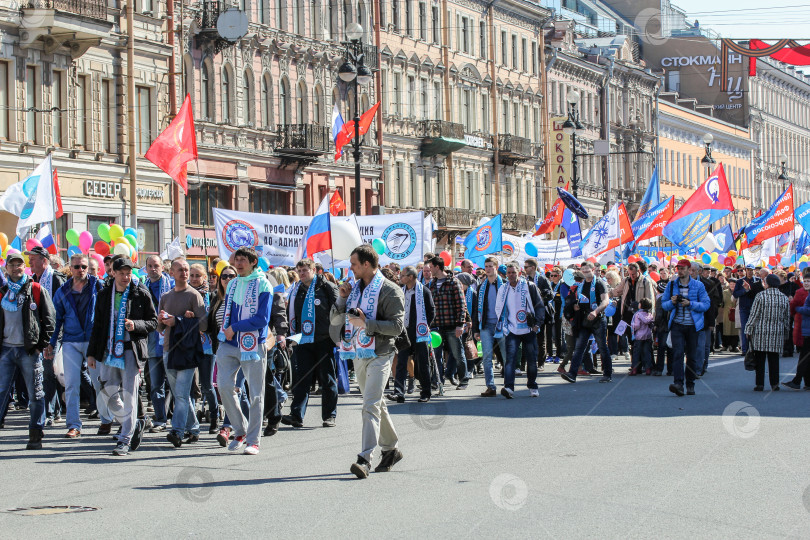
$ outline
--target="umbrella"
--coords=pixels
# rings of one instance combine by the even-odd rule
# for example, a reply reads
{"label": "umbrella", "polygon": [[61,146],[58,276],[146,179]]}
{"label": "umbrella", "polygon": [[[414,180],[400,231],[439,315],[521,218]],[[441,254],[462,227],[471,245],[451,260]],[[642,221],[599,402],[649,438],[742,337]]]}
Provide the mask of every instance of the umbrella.
{"label": "umbrella", "polygon": [[572,195],[564,189],[557,187],[558,195],[568,209],[581,218],[588,219],[589,216],[587,211],[583,205]]}

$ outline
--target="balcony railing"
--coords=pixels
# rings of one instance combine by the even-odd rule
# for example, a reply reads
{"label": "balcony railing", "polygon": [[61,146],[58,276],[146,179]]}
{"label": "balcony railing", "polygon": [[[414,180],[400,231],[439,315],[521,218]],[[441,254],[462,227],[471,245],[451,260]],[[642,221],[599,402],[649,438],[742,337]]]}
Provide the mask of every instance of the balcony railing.
{"label": "balcony railing", "polygon": [[106,0],[30,0],[22,7],[36,9],[49,9],[93,18],[106,20],[107,16],[107,4]]}
{"label": "balcony railing", "polygon": [[276,150],[288,152],[314,155],[326,153],[330,147],[330,131],[329,127],[312,124],[279,124],[277,128],[278,136]]}
{"label": "balcony railing", "polygon": [[424,120],[418,122],[416,132],[418,137],[425,138],[451,138],[460,140],[464,140],[464,126],[461,124],[438,120]]}
{"label": "balcony railing", "polygon": [[[377,53],[377,47],[373,45],[369,44],[362,44],[363,52],[363,59],[364,65],[370,69],[374,70],[378,70]],[[347,52],[344,48],[344,52],[343,56],[345,61],[350,61],[348,54],[348,50]]]}
{"label": "balcony railing", "polygon": [[476,226],[481,216],[480,213],[468,209],[460,208],[436,207],[425,208],[425,212],[430,212],[436,221],[438,227],[448,229],[470,229]]}
{"label": "balcony railing", "polygon": [[500,134],[498,137],[498,144],[501,160],[512,164],[519,161],[526,161],[532,157],[532,145],[529,139],[508,134]]}
{"label": "balcony railing", "polygon": [[530,215],[514,213],[505,213],[502,217],[503,220],[502,224],[504,230],[525,231],[532,231],[537,221],[537,217]]}

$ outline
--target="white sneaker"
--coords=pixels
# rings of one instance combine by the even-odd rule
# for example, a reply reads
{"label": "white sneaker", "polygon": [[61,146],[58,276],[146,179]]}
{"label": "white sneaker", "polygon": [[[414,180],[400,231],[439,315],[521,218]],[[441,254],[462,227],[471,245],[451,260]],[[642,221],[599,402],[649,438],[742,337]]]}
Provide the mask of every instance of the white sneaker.
{"label": "white sneaker", "polygon": [[259,447],[257,444],[253,444],[246,447],[244,451],[244,454],[249,455],[257,455],[259,452]]}
{"label": "white sneaker", "polygon": [[530,389],[530,397],[539,397],[539,390],[537,389]]}
{"label": "white sneaker", "polygon": [[229,443],[227,450],[231,452],[236,452],[240,450],[245,444],[245,435],[233,438],[235,439]]}
{"label": "white sneaker", "polygon": [[515,369],[515,375],[517,376],[521,376],[523,374],[521,370],[519,369]]}

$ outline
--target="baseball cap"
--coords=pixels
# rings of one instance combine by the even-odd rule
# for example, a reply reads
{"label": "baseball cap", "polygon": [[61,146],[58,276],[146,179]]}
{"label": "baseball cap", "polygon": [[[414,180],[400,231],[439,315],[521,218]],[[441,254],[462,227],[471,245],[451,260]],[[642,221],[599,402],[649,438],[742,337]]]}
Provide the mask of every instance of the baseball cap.
{"label": "baseball cap", "polygon": [[717,269],[710,265],[705,265],[701,268],[704,270],[715,270]]}
{"label": "baseball cap", "polygon": [[130,259],[125,257],[120,257],[122,258],[117,259],[113,262],[112,267],[113,271],[117,271],[125,267],[130,268],[130,269],[135,268],[134,264]]}
{"label": "baseball cap", "polygon": [[7,254],[6,259],[6,263],[8,263],[12,260],[16,259],[20,260],[24,262],[24,258],[20,252],[13,252],[15,253],[11,253]]}
{"label": "baseball cap", "polygon": [[38,255],[43,257],[47,259],[50,257],[50,254],[45,247],[37,246],[25,252],[25,254],[30,256],[31,255]]}
{"label": "baseball cap", "polygon": [[753,269],[755,268],[754,264],[753,264],[750,263],[745,266],[746,269]]}
{"label": "baseball cap", "polygon": [[691,268],[691,263],[692,262],[687,259],[680,259],[677,264],[676,266],[679,267],[684,267]]}

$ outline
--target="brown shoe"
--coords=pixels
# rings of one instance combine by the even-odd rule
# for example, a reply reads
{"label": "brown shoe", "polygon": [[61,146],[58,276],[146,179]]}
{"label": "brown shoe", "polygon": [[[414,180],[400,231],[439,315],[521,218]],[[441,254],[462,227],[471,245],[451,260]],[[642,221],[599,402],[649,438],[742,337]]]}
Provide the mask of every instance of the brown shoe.
{"label": "brown shoe", "polygon": [[79,438],[81,435],[80,431],[74,428],[72,428],[66,433],[65,438],[70,438],[72,439]]}
{"label": "brown shoe", "polygon": [[497,396],[497,392],[495,389],[491,388],[487,388],[487,390],[481,393],[480,396],[483,397],[495,397]]}
{"label": "brown shoe", "polygon": [[110,435],[111,431],[111,426],[112,426],[111,422],[106,424],[101,424],[98,431],[97,435]]}

